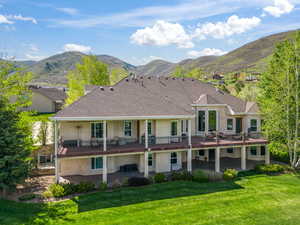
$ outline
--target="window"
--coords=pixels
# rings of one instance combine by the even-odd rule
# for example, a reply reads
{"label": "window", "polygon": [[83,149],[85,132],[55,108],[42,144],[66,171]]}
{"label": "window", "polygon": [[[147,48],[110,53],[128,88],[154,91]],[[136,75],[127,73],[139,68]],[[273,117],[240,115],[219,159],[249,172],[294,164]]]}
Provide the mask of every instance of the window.
{"label": "window", "polygon": [[232,154],[233,152],[233,148],[227,148],[227,153]]}
{"label": "window", "polygon": [[103,123],[91,123],[91,137],[94,138],[103,138]]}
{"label": "window", "polygon": [[260,150],[261,148],[261,155],[265,155],[266,154],[266,150],[265,146],[261,146]]}
{"label": "window", "polygon": [[124,136],[128,136],[131,137],[132,135],[132,121],[124,121]]}
{"label": "window", "polygon": [[250,131],[256,132],[257,130],[257,119],[251,119],[250,122]]}
{"label": "window", "polygon": [[152,135],[152,121],[148,121],[148,136]]}
{"label": "window", "polygon": [[205,131],[205,111],[198,111],[198,131],[203,132]]}
{"label": "window", "polygon": [[198,150],[198,155],[201,156],[205,156],[205,151],[203,150]]}
{"label": "window", "polygon": [[95,158],[91,158],[91,169],[102,169],[103,167],[103,158],[101,157],[97,157]]}
{"label": "window", "polygon": [[187,134],[188,132],[188,120],[181,120],[181,132]]}
{"label": "window", "polygon": [[153,164],[153,157],[152,153],[149,153],[148,156],[148,166],[152,166]]}
{"label": "window", "polygon": [[257,147],[256,146],[252,146],[251,145],[250,150],[251,155],[257,155]]}
{"label": "window", "polygon": [[177,153],[176,152],[172,152],[171,155],[171,164],[177,164]]}
{"label": "window", "polygon": [[213,111],[208,111],[208,117],[209,131],[216,131],[217,127],[217,113],[214,109]]}
{"label": "window", "polygon": [[233,119],[229,118],[231,119],[227,119],[227,130],[233,130]]}
{"label": "window", "polygon": [[172,121],[171,124],[171,136],[177,136],[177,121]]}
{"label": "window", "polygon": [[50,159],[52,158],[51,155],[40,155],[39,158],[39,163],[41,164],[45,163],[49,163],[53,160]]}

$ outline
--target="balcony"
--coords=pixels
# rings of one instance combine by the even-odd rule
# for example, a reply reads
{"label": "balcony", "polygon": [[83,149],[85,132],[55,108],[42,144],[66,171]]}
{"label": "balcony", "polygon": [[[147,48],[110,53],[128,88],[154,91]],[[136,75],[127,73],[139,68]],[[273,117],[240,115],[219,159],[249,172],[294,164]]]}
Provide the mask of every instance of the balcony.
{"label": "balcony", "polygon": [[[58,153],[58,157],[70,157],[109,154],[143,152],[146,150],[145,145],[145,138],[141,137],[140,139],[134,138],[120,138],[108,139],[106,142],[106,153],[104,150],[103,140],[65,140],[61,141]],[[232,146],[259,144],[268,144],[267,140],[259,133],[237,134],[233,135],[229,135],[221,133],[211,133],[204,136],[191,136],[191,142],[192,148],[208,148]],[[180,149],[185,149],[189,148],[188,136],[170,136],[162,137],[148,136],[148,147],[153,151]]]}

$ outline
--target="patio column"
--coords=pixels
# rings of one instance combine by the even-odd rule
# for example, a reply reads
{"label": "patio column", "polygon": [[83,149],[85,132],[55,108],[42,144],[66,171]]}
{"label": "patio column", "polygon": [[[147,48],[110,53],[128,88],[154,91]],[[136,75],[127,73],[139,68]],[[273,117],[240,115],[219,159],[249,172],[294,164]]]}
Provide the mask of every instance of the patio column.
{"label": "patio column", "polygon": [[148,120],[145,120],[145,147],[147,150],[149,146],[148,145]]}
{"label": "patio column", "polygon": [[190,148],[191,146],[191,129],[192,131],[191,127],[191,123],[192,125],[191,120],[190,118],[188,121],[188,144]]}
{"label": "patio column", "polygon": [[58,158],[57,154],[58,156],[58,146],[59,148],[58,143],[58,125],[57,121],[54,121],[54,139],[55,155],[55,179],[56,183],[59,183],[59,170],[58,166],[59,166]]}
{"label": "patio column", "polygon": [[190,147],[187,152],[187,170],[188,172],[192,172],[192,151],[191,147]]}
{"label": "patio column", "polygon": [[220,147],[217,147],[215,150],[215,172],[220,172]]}
{"label": "patio column", "polygon": [[241,151],[241,168],[242,170],[246,170],[246,146],[242,146]]}
{"label": "patio column", "polygon": [[268,147],[269,146],[265,145],[265,164],[270,164],[270,153],[268,149]]}
{"label": "patio column", "polygon": [[148,160],[148,151],[145,151],[144,156],[144,177],[148,177],[149,173]]}
{"label": "patio column", "polygon": [[103,151],[106,151],[107,149],[107,121],[103,121]]}
{"label": "patio column", "polygon": [[103,164],[102,177],[102,181],[103,183],[107,183],[107,157],[105,154],[103,157]]}

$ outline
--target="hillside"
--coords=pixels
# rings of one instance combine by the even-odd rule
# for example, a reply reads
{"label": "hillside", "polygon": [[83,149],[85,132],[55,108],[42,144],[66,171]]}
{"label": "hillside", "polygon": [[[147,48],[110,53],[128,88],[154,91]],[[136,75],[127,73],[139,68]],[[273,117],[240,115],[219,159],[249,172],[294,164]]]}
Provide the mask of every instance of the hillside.
{"label": "hillside", "polygon": [[[31,72],[35,75],[35,82],[40,83],[62,84],[66,83],[66,75],[69,70],[74,69],[76,64],[81,62],[82,57],[86,54],[78,52],[63,52],[65,53],[58,54],[42,60],[34,63],[30,63],[18,62],[17,63],[22,65],[27,66],[27,70]],[[110,69],[115,68],[123,68],[126,70],[132,70],[136,67],[127,63],[115,57],[110,56],[106,55],[97,55],[98,59],[108,65]]]}
{"label": "hillside", "polygon": [[[268,36],[249,43],[222,56],[204,56],[194,59],[186,59],[178,63],[173,63],[162,60],[155,60],[145,65],[139,66],[135,66],[125,62],[115,57],[107,55],[97,55],[97,58],[107,64],[110,69],[115,68],[122,68],[129,72],[133,72],[137,75],[152,76],[169,76],[174,71],[177,66],[180,66],[187,70],[200,67],[201,68],[208,73],[217,72],[224,73],[239,72],[245,70],[250,71],[261,72],[264,70],[276,44],[277,43],[292,37],[295,31],[289,31]],[[20,66],[27,67],[27,70],[33,72],[36,76],[35,82],[53,84],[65,84],[67,71],[74,68],[76,64],[80,62],[82,57],[86,54],[78,52],[66,52],[64,53],[58,54],[37,62],[31,61],[20,61],[15,63]]]}

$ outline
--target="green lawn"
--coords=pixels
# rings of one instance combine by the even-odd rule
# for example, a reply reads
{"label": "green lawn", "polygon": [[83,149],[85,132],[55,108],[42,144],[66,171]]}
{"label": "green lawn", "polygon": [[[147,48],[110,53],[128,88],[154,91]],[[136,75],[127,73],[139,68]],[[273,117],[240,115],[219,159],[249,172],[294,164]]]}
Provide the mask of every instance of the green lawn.
{"label": "green lawn", "polygon": [[74,199],[57,203],[43,204],[17,203],[0,199],[0,224],[90,224],[120,224],[124,225],[131,224],[202,224],[209,225],[221,224],[225,225],[256,224],[275,225],[300,224],[300,178],[295,175],[267,176],[262,175],[247,177],[235,182],[224,182],[203,184],[190,182],[172,182],[147,186],[139,188],[125,188],[109,192],[99,192],[78,197]]}
{"label": "green lawn", "polygon": [[50,121],[49,118],[50,117],[54,116],[56,114],[52,113],[39,113],[41,114],[37,114],[30,116],[30,117],[33,122],[42,121]]}

